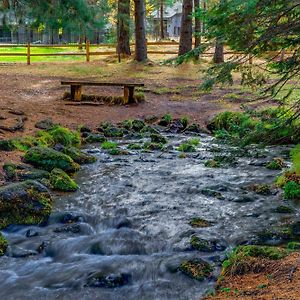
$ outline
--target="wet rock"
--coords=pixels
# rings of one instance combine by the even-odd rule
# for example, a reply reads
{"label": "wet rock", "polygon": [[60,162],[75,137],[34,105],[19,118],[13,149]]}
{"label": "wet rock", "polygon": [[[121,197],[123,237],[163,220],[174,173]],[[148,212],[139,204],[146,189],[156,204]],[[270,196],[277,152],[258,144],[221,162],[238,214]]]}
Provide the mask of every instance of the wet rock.
{"label": "wet rock", "polygon": [[153,143],[162,144],[166,144],[168,142],[166,138],[160,134],[151,134],[151,142]]}
{"label": "wet rock", "polygon": [[91,128],[86,125],[82,125],[81,127],[80,125],[79,131],[82,133],[91,133],[92,132]]}
{"label": "wet rock", "polygon": [[38,253],[41,253],[45,251],[49,245],[49,243],[44,241],[39,245],[38,246],[36,250]]}
{"label": "wet rock", "polygon": [[290,227],[293,235],[298,236],[300,236],[300,221],[296,221],[298,222],[294,222]]}
{"label": "wet rock", "polygon": [[220,200],[224,200],[225,199],[221,193],[220,192],[209,189],[202,189],[201,192],[203,195],[210,197],[214,197]]}
{"label": "wet rock", "polygon": [[154,151],[158,150],[158,151],[163,149],[164,147],[164,145],[159,143],[157,143],[145,142],[143,146],[143,147],[145,150]]}
{"label": "wet rock", "polygon": [[268,196],[266,195],[271,195],[272,193],[270,185],[266,184],[254,184],[252,185],[251,185],[245,188],[248,189],[246,190],[252,191],[258,194]]}
{"label": "wet rock", "polygon": [[81,165],[84,164],[88,164],[93,163],[97,160],[96,157],[87,154],[74,147],[69,147],[71,148],[64,148],[61,152],[69,156],[77,163]]}
{"label": "wet rock", "polygon": [[256,238],[251,241],[252,244],[261,245],[267,245],[271,246],[280,245],[294,238],[294,233],[292,227],[293,225],[289,227],[276,228],[268,229],[258,233]]}
{"label": "wet rock", "polygon": [[181,122],[180,120],[175,120],[169,125],[168,129],[168,133],[169,132],[174,134],[182,132],[185,128],[185,127]]}
{"label": "wet rock", "polygon": [[286,167],[286,164],[282,158],[279,157],[275,157],[277,158],[273,158],[268,164],[267,162],[266,168],[267,168],[271,170],[281,170]]}
{"label": "wet rock", "polygon": [[20,183],[14,183],[0,188],[0,213],[1,217],[0,226],[2,228],[6,227],[11,224],[39,224],[45,222],[48,218],[51,212],[52,201],[51,196],[46,188],[41,184],[35,181],[28,180]]}
{"label": "wet rock", "polygon": [[24,249],[20,247],[16,246],[15,246],[13,247],[12,247],[10,255],[15,258],[24,258],[36,255],[39,253],[36,251],[35,251]]}
{"label": "wet rock", "polygon": [[77,190],[78,188],[78,186],[75,181],[66,174],[63,170],[56,168],[51,171],[49,180],[52,187],[55,190],[66,192],[72,192]]}
{"label": "wet rock", "polygon": [[0,234],[0,256],[3,256],[4,255],[6,251],[8,246],[8,242],[7,241],[2,234],[1,232]]}
{"label": "wet rock", "polygon": [[211,276],[213,269],[210,264],[205,261],[201,259],[193,259],[195,260],[190,260],[182,262],[179,268],[180,271],[191,278],[194,279],[201,281]]}
{"label": "wet rock", "polygon": [[61,227],[58,227],[53,230],[56,233],[79,233],[81,232],[81,228],[79,224],[74,224],[70,225],[65,225]]}
{"label": "wet rock", "polygon": [[216,241],[211,241],[203,239],[200,238],[196,236],[192,236],[190,242],[191,245],[193,249],[203,252],[207,252],[222,251],[226,249],[226,246],[225,246],[221,244]]}
{"label": "wet rock", "polygon": [[132,224],[130,220],[124,217],[125,218],[118,219],[115,224],[115,228],[117,229],[124,228],[131,228],[132,226]]}
{"label": "wet rock", "polygon": [[66,224],[67,223],[72,223],[83,222],[85,221],[83,216],[71,214],[72,213],[67,213],[59,217],[59,222]]}
{"label": "wet rock", "polygon": [[184,130],[187,131],[195,133],[201,133],[202,131],[199,125],[194,123],[188,126],[186,126],[188,127]]}
{"label": "wet rock", "polygon": [[53,128],[55,124],[53,122],[51,118],[47,118],[49,119],[45,119],[40,121],[35,124],[35,127],[39,129],[45,130],[49,130]]}
{"label": "wet rock", "polygon": [[114,148],[116,149],[111,149],[107,152],[111,155],[128,155],[129,153],[128,151],[118,148]]}
{"label": "wet rock", "polygon": [[89,275],[86,282],[85,287],[104,288],[115,288],[123,286],[129,284],[132,278],[131,274],[112,274],[108,275],[100,272],[98,273],[94,273]]}
{"label": "wet rock", "polygon": [[106,137],[111,137],[111,138],[115,137],[115,138],[119,137],[123,137],[124,133],[124,129],[121,129],[115,126],[110,123],[102,123],[98,129],[99,132],[104,133],[102,134]]}
{"label": "wet rock", "polygon": [[243,196],[232,199],[233,202],[242,203],[247,203],[255,201],[255,198],[250,196],[244,195]]}
{"label": "wet rock", "polygon": [[157,116],[153,115],[151,116],[149,116],[145,118],[145,122],[151,124],[152,124],[158,121],[159,119]]}
{"label": "wet rock", "polygon": [[24,162],[31,164],[36,167],[47,171],[51,171],[56,168],[62,169],[64,171],[68,173],[72,173],[79,170],[80,166],[72,160],[72,158],[58,151],[49,148],[43,147],[33,147],[27,151],[24,157]]}
{"label": "wet rock", "polygon": [[127,148],[127,149],[132,150],[141,150],[143,148],[141,144],[132,143],[128,145]]}
{"label": "wet rock", "polygon": [[30,229],[26,231],[25,236],[28,238],[35,237],[39,235],[39,233],[37,231]]}
{"label": "wet rock", "polygon": [[102,143],[108,140],[101,134],[97,134],[91,133],[92,134],[88,134],[86,138],[85,136],[84,142],[88,144],[95,143]]}

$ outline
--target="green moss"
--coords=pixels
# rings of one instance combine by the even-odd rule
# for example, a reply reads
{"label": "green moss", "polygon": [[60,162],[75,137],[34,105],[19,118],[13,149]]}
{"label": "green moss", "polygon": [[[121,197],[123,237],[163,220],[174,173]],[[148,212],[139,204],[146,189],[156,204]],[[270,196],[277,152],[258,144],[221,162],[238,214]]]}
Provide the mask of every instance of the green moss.
{"label": "green moss", "polygon": [[286,165],[283,159],[281,158],[274,158],[273,160],[269,162],[266,166],[266,168],[273,170],[282,170]]}
{"label": "green moss", "polygon": [[121,126],[125,129],[129,131],[131,131],[133,127],[133,120],[129,119],[124,121],[121,123]]}
{"label": "green moss", "polygon": [[107,142],[103,142],[101,145],[101,147],[103,150],[107,150],[116,149],[118,147],[117,143],[109,141],[105,141]]}
{"label": "green moss", "polygon": [[74,146],[76,147],[80,146],[81,142],[80,136],[79,132],[75,131],[72,131],[67,128],[65,128],[60,126],[56,126],[51,129],[48,132],[51,136],[54,142],[54,144],[61,144],[67,147]]}
{"label": "green moss", "polygon": [[293,181],[288,181],[284,186],[284,196],[286,199],[295,200],[299,200],[300,198],[300,184],[297,183]]}
{"label": "green moss", "polygon": [[249,185],[249,190],[250,190],[258,194],[263,195],[269,195],[271,194],[271,190],[269,185],[267,184],[254,184],[250,186]]}
{"label": "green moss", "polygon": [[221,163],[219,161],[213,160],[208,160],[205,162],[205,166],[211,168],[217,168],[221,167]]}
{"label": "green moss", "polygon": [[78,164],[73,161],[71,157],[67,155],[57,151],[50,148],[42,147],[33,147],[27,151],[24,157],[24,162],[31,164],[36,167],[47,171],[51,171],[55,168],[61,169],[68,173],[72,173],[78,171],[80,167]]}
{"label": "green moss", "polygon": [[193,218],[189,223],[192,227],[197,228],[201,228],[208,227],[212,226],[212,223],[211,222],[206,220],[202,218]]}
{"label": "green moss", "polygon": [[101,134],[96,134],[90,133],[84,140],[84,142],[88,144],[95,143],[102,143],[108,140]]}
{"label": "green moss", "polygon": [[112,148],[114,149],[110,149],[108,153],[111,155],[128,155],[128,152],[125,150],[124,150],[117,148]]}
{"label": "green moss", "polygon": [[6,251],[8,246],[8,242],[7,241],[2,234],[1,232],[0,234],[0,256],[3,256],[4,255]]}
{"label": "green moss", "polygon": [[188,125],[189,123],[189,118],[186,116],[184,116],[180,118],[180,122],[185,129]]}
{"label": "green moss", "polygon": [[172,115],[170,114],[166,114],[161,118],[168,123],[171,123],[173,119]]}
{"label": "green moss", "polygon": [[200,259],[193,259],[195,260],[190,260],[182,262],[179,268],[179,270],[191,278],[194,279],[201,281],[211,276],[211,274],[213,270],[210,264]]}
{"label": "green moss", "polygon": [[16,168],[17,168],[15,164],[11,163],[6,163],[5,165],[4,163],[3,169],[5,173],[7,179],[10,180],[14,180],[16,177]]}
{"label": "green moss", "polygon": [[223,262],[223,266],[221,275],[241,275],[251,271],[254,265],[253,262],[253,258],[262,258],[272,260],[277,260],[281,259],[285,257],[289,254],[289,251],[285,249],[277,247],[265,246],[248,245],[246,246],[240,246],[233,250],[231,254],[229,255],[228,259]]}
{"label": "green moss", "polygon": [[75,181],[68,176],[63,170],[55,168],[55,169],[52,170],[50,174],[50,183],[53,189],[56,190],[66,192],[72,192],[77,190],[78,188],[78,186]]}
{"label": "green moss", "polygon": [[293,149],[292,149],[291,153],[291,157],[293,164],[293,169],[296,173],[297,174],[300,176],[300,144],[298,145]]}
{"label": "green moss", "polygon": [[180,144],[178,148],[177,149],[178,151],[188,153],[192,152],[196,152],[196,146],[199,145],[200,141],[198,138],[192,138]]}
{"label": "green moss", "polygon": [[144,121],[136,119],[132,121],[132,129],[137,132],[141,132],[146,125]]}

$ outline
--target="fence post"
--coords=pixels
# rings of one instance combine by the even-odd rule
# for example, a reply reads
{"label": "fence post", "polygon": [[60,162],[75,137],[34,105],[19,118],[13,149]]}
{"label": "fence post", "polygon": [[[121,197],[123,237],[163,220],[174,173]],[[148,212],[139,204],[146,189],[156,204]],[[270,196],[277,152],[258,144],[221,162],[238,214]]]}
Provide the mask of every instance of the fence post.
{"label": "fence post", "polygon": [[31,54],[30,47],[30,42],[28,42],[27,47],[27,65],[30,65],[31,61],[30,60],[30,52]]}
{"label": "fence post", "polygon": [[86,42],[86,62],[90,62],[90,42],[88,39]]}

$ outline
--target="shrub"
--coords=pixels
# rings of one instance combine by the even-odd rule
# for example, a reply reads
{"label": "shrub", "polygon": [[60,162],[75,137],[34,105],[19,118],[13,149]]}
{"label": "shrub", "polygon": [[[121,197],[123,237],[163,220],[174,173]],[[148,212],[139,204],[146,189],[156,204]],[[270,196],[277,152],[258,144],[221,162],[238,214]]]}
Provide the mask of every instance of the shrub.
{"label": "shrub", "polygon": [[300,199],[300,184],[297,183],[293,181],[288,181],[284,186],[284,195],[286,199],[295,200]]}

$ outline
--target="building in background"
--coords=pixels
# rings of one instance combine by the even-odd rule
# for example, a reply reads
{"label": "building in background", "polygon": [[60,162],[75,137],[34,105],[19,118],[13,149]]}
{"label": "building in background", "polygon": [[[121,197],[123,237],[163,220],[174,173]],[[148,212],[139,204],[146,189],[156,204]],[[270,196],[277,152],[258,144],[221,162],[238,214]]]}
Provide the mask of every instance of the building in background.
{"label": "building in background", "polygon": [[[171,39],[177,39],[180,35],[181,24],[182,12],[182,1],[177,1],[170,7],[165,7],[164,14],[164,19],[165,37]],[[153,32],[154,38],[158,39],[160,35],[160,10],[155,10],[151,15],[148,20],[148,21],[149,32]]]}

